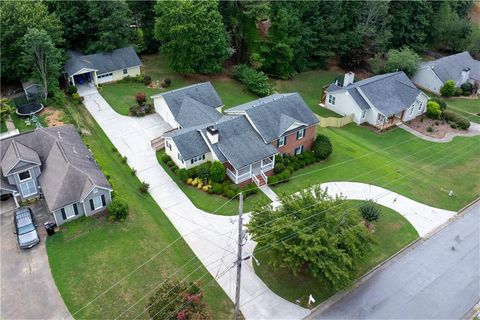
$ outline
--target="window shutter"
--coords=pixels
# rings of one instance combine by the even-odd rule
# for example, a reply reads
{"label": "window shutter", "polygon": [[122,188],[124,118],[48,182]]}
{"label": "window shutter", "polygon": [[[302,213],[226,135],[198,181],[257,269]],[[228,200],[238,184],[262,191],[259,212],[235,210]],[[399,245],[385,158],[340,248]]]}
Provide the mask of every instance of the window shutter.
{"label": "window shutter", "polygon": [[280,139],[281,139],[280,137],[277,141],[277,148],[280,147]]}
{"label": "window shutter", "polygon": [[91,210],[93,211],[94,210],[94,206],[93,199],[90,199],[89,201]]}
{"label": "window shutter", "polygon": [[102,195],[101,194],[102,205],[104,208],[106,204],[105,197],[106,196]]}
{"label": "window shutter", "polygon": [[75,215],[78,215],[79,214],[76,202],[74,205],[73,203],[73,207]]}
{"label": "window shutter", "polygon": [[68,219],[66,218],[66,214],[64,208],[61,208],[61,212],[63,220],[64,220]]}
{"label": "window shutter", "polygon": [[284,141],[283,145],[287,145],[288,136],[285,136],[284,139]]}

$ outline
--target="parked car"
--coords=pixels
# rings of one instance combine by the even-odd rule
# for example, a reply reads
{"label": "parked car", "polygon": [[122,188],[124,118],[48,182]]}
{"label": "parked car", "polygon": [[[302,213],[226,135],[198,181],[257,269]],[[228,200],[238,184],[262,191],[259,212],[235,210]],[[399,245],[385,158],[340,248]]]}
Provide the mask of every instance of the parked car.
{"label": "parked car", "polygon": [[34,217],[30,208],[22,208],[14,212],[14,219],[15,233],[17,236],[17,240],[20,248],[25,249],[31,248],[40,242],[40,239],[36,229],[37,225]]}

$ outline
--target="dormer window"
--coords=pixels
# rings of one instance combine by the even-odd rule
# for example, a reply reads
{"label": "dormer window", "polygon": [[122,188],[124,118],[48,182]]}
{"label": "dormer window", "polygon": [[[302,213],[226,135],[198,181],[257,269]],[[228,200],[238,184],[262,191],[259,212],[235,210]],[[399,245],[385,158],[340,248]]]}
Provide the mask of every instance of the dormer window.
{"label": "dormer window", "polygon": [[19,181],[23,181],[27,180],[31,178],[30,171],[23,171],[25,172],[20,172],[19,175],[18,173]]}

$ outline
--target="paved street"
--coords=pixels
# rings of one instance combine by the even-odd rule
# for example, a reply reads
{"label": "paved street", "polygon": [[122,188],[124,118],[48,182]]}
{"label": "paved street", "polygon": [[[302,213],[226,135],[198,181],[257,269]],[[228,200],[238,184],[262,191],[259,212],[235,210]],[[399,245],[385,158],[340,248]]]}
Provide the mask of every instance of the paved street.
{"label": "paved street", "polygon": [[470,207],[463,216],[421,244],[403,253],[383,267],[361,286],[355,289],[335,304],[322,312],[314,312],[310,317],[314,319],[387,319],[401,318],[406,319],[461,319],[480,299],[480,201],[474,206]]}
{"label": "paved street", "polygon": [[48,216],[44,202],[39,201],[30,206],[35,215],[38,225],[37,229],[42,241],[36,246],[27,250],[20,250],[17,244],[16,237],[13,233],[13,213],[14,207],[13,200],[0,203],[1,241],[1,294],[0,319],[65,319],[70,316],[51,275],[45,244],[47,235],[42,223],[53,217]]}

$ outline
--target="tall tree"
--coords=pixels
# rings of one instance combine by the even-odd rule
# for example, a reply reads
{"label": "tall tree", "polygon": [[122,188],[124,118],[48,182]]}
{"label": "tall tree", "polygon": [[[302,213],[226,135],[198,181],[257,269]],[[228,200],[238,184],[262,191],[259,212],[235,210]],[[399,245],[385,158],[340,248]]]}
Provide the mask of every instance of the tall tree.
{"label": "tall tree", "polygon": [[29,79],[37,80],[42,86],[45,100],[48,96],[48,92],[58,87],[58,80],[62,64],[62,55],[60,50],[55,47],[49,35],[45,30],[29,29],[23,38],[23,48],[21,56],[25,76]]}
{"label": "tall tree", "polygon": [[463,19],[454,11],[449,3],[445,2],[441,6],[435,16],[432,25],[432,42],[437,48],[449,51],[457,51],[461,50],[466,38],[469,36],[471,29],[471,25],[467,20]]}
{"label": "tall tree", "polygon": [[407,45],[416,51],[422,51],[427,49],[429,32],[431,27],[431,22],[433,11],[431,2],[425,0],[415,1],[406,1],[394,0],[390,2],[389,13],[391,19],[389,22],[389,27],[392,33],[392,36],[390,40],[390,46],[394,48],[400,48]]}
{"label": "tall tree", "polygon": [[133,17],[136,27],[140,29],[143,36],[143,52],[148,53],[154,53],[158,51],[160,44],[155,38],[154,32],[155,16],[155,6],[156,2],[152,0],[147,1],[126,1],[129,7]]}
{"label": "tall tree", "polygon": [[39,29],[45,30],[49,35],[53,44],[57,46],[63,46],[62,31],[62,26],[59,19],[55,14],[49,13],[43,2],[9,1],[2,1],[0,4],[0,41],[2,45],[0,62],[1,64],[1,75],[3,80],[10,81],[20,80],[22,65],[21,59],[17,59],[22,51],[23,41],[23,37],[26,33],[28,29],[34,26]]}
{"label": "tall tree", "polygon": [[87,52],[107,52],[118,48],[127,46],[133,35],[133,32],[130,26],[131,21],[129,8],[124,0],[116,0],[112,1],[89,1],[88,20],[92,27],[92,29],[89,35],[89,43],[87,48]]}
{"label": "tall tree", "polygon": [[248,227],[249,232],[254,240],[258,242],[259,248],[267,245],[272,257],[268,262],[273,267],[284,267],[296,274],[308,270],[314,277],[324,280],[327,285],[336,289],[347,287],[355,279],[356,262],[370,250],[371,236],[361,221],[360,215],[352,208],[347,206],[343,198],[331,198],[319,186],[303,191],[296,195],[282,196],[281,201],[282,205],[276,210],[269,206],[260,207],[253,211]]}
{"label": "tall tree", "polygon": [[218,72],[222,70],[223,62],[230,56],[228,36],[223,25],[222,18],[218,10],[218,2],[211,0],[204,1],[184,0],[176,2],[160,1],[156,4],[157,16],[155,27],[155,36],[161,43],[161,50],[165,55],[169,57],[172,68],[177,71],[186,74],[199,73],[206,74]]}
{"label": "tall tree", "polygon": [[388,72],[404,71],[407,75],[407,76],[412,77],[417,69],[418,65],[420,61],[420,58],[414,51],[407,47],[405,47],[399,50],[394,49],[388,50],[385,66],[385,71]]}

